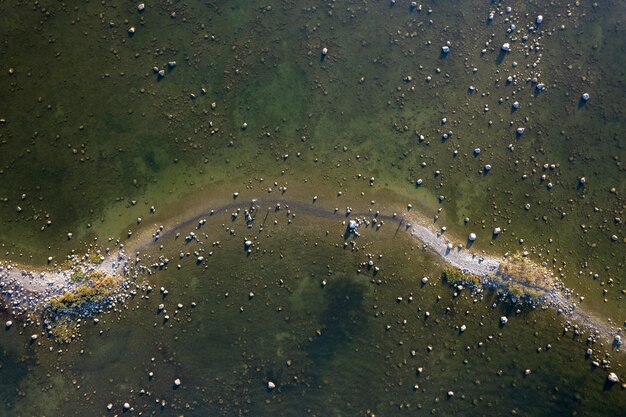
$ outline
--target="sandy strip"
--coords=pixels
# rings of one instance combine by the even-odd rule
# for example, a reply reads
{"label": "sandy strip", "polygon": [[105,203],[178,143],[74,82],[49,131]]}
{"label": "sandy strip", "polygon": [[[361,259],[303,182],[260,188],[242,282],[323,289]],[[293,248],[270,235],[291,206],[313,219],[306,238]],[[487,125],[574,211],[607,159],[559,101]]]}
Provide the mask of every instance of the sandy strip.
{"label": "sandy strip", "polygon": [[[305,215],[342,220],[357,219],[360,225],[375,218],[394,224],[400,229],[410,232],[411,236],[424,244],[426,248],[434,252],[447,264],[467,273],[481,277],[497,279],[497,273],[503,258],[475,254],[464,245],[453,244],[460,241],[447,232],[443,233],[424,218],[415,213],[404,214],[405,217],[370,213],[350,213],[331,211],[316,204],[286,199],[256,199],[253,204],[250,200],[232,201],[217,207],[207,207],[191,210],[173,221],[173,226],[164,228],[157,239],[148,228],[137,235],[121,250],[109,254],[103,263],[93,266],[94,269],[109,275],[128,275],[128,262],[126,253],[132,254],[143,251],[166,238],[186,229],[195,229],[200,219],[209,219],[214,216],[231,212],[239,208],[245,210],[254,207],[258,215],[274,210],[277,205]],[[27,268],[12,264],[0,264],[0,293],[10,300],[13,309],[35,309],[38,303],[66,291],[76,285],[71,282],[71,271],[54,270],[29,272]],[[591,331],[597,333],[609,340],[622,330],[614,327],[584,311],[553,288],[532,288],[544,292],[549,296],[546,304]]]}

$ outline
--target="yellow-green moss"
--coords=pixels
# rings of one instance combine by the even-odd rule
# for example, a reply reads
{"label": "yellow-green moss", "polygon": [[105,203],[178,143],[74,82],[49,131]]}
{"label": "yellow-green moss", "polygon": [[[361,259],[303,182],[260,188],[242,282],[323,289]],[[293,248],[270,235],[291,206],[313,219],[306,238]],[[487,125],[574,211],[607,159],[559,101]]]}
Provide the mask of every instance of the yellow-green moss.
{"label": "yellow-green moss", "polygon": [[94,265],[98,265],[100,264],[104,261],[104,257],[96,251],[89,251],[87,255],[87,262]]}
{"label": "yellow-green moss", "polygon": [[92,279],[88,282],[76,288],[50,300],[49,303],[51,309],[57,311],[67,309],[77,308],[89,301],[100,301],[110,294],[112,290],[116,288],[117,282],[113,277],[107,276],[100,272],[93,273]]}
{"label": "yellow-green moss", "polygon": [[474,274],[469,273],[465,273],[458,268],[451,266],[446,266],[443,271],[443,275],[446,280],[451,283],[462,282],[471,284],[476,285],[480,285],[482,282],[482,278]]}
{"label": "yellow-green moss", "polygon": [[527,258],[518,254],[508,258],[501,262],[498,272],[502,277],[503,284],[507,287],[509,292],[514,295],[520,296],[524,295],[532,297],[538,297],[550,291],[554,288],[554,277],[547,269],[533,262]]}

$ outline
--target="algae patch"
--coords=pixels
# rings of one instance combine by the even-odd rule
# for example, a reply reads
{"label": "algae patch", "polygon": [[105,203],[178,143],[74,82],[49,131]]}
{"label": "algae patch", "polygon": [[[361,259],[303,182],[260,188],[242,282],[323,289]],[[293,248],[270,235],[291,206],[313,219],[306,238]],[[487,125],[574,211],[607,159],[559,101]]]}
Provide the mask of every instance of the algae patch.
{"label": "algae patch", "polygon": [[485,276],[481,276],[469,273],[453,266],[446,266],[442,273],[442,279],[453,285],[462,284],[474,289],[484,287],[496,289],[501,296],[510,297],[514,300],[525,300],[531,302],[540,301],[553,293],[556,289],[556,282],[553,275],[543,266],[537,264],[517,253],[501,261],[496,272]]}
{"label": "algae patch", "polygon": [[43,307],[44,322],[50,335],[60,342],[66,343],[72,340],[78,332],[81,319],[98,313],[105,306],[112,302],[116,291],[120,285],[118,280],[99,271],[81,271],[82,284],[62,294],[48,300]]}

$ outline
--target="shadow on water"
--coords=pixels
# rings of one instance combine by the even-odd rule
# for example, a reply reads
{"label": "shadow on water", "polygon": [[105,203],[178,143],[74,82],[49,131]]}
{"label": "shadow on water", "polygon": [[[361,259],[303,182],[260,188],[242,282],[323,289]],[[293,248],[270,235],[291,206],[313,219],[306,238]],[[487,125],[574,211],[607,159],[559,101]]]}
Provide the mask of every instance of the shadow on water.
{"label": "shadow on water", "polygon": [[501,65],[504,59],[507,54],[507,52],[501,49],[496,59],[496,65],[499,66]]}
{"label": "shadow on water", "polygon": [[[13,415],[10,410],[13,410],[15,403],[19,397],[15,395],[18,388],[28,376],[28,369],[30,361],[21,359],[12,350],[3,349],[0,353],[0,387],[7,387],[0,390],[0,415]],[[7,332],[3,337],[9,337]]]}
{"label": "shadow on water", "polygon": [[325,289],[326,307],[319,317],[321,334],[317,337],[305,348],[309,357],[315,365],[322,366],[327,363],[343,348],[351,345],[353,337],[357,335],[365,329],[368,321],[368,315],[364,310],[363,304],[366,288],[363,284],[347,278],[333,280]]}

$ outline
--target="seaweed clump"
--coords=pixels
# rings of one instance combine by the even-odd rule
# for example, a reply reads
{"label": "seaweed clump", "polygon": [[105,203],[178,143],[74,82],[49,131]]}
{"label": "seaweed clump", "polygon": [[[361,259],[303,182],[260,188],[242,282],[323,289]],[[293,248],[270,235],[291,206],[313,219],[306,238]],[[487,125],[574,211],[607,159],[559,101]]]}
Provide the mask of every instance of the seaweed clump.
{"label": "seaweed clump", "polygon": [[553,276],[546,268],[535,263],[527,258],[517,254],[506,259],[501,262],[497,271],[493,274],[482,276],[475,275],[451,266],[445,267],[442,273],[442,279],[449,284],[455,286],[460,284],[474,291],[481,292],[483,288],[491,288],[504,298],[509,298],[514,302],[521,301],[533,304],[543,301],[555,291],[555,281]]}
{"label": "seaweed clump", "polygon": [[519,298],[524,297],[535,299],[540,299],[551,294],[555,291],[555,281],[553,276],[546,268],[535,263],[519,254],[517,254],[502,261],[496,275],[508,293]]}
{"label": "seaweed clump", "polygon": [[118,280],[99,271],[90,271],[81,276],[81,285],[53,298],[48,300],[43,309],[44,322],[50,334],[58,341],[67,343],[73,339],[78,329],[79,319],[91,316],[101,311],[103,307],[110,304],[113,300],[115,290],[119,288]]}

